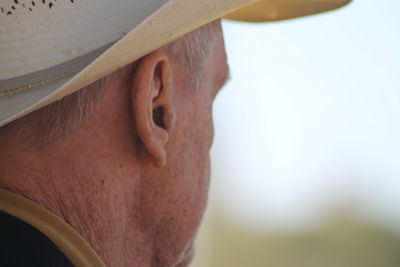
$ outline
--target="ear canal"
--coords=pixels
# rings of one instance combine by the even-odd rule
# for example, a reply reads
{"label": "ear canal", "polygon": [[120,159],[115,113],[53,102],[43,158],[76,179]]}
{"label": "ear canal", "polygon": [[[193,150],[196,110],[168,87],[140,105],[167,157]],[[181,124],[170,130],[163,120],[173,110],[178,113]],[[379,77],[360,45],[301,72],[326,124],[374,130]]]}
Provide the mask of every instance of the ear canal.
{"label": "ear canal", "polygon": [[162,107],[158,107],[153,110],[153,121],[155,125],[164,129],[167,127],[165,127],[164,116],[164,111]]}

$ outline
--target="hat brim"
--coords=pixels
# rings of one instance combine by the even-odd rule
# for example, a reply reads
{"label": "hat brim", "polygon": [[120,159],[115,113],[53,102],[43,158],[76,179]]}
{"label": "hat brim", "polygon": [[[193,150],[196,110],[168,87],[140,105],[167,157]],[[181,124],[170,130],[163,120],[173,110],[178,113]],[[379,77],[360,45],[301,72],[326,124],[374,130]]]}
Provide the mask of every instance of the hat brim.
{"label": "hat brim", "polygon": [[178,38],[191,31],[216,19],[224,17],[233,20],[259,22],[280,20],[304,16],[332,10],[348,4],[351,0],[266,0],[262,1],[246,0],[201,0],[197,1],[171,0],[132,30],[121,39],[112,45],[91,54],[92,59],[88,62],[87,61],[73,74],[69,74],[51,81],[47,80],[0,92],[0,127],[29,113],[58,100],[84,87],[118,69],[134,61],[152,51]]}
{"label": "hat brim", "polygon": [[344,6],[351,2],[351,0],[332,0],[328,1],[320,0],[263,0],[247,6],[231,13],[224,17],[226,19],[251,22],[268,22],[284,20],[301,17],[334,10]]}

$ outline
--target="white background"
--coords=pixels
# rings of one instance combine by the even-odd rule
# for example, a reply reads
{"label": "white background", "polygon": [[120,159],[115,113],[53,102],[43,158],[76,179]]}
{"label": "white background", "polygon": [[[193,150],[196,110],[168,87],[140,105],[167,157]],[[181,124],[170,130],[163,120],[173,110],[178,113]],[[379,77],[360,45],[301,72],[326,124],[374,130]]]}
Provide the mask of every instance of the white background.
{"label": "white background", "polygon": [[400,223],[400,17],[400,2],[393,0],[357,0],[346,8],[326,14],[285,22],[262,24],[248,24],[224,22],[226,45],[230,63],[232,80],[219,95],[214,106],[214,114],[216,133],[212,156],[212,190],[210,206],[219,205],[239,223],[285,230],[307,226],[317,222],[326,215],[326,211],[341,205],[346,206],[354,215],[384,223],[393,227],[399,227]]}

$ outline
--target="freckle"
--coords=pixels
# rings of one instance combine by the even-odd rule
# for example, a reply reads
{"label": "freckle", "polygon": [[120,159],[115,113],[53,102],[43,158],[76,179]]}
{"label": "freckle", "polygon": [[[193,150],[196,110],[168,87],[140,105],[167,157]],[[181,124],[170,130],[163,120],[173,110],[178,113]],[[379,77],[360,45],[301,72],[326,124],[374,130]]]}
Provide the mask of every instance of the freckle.
{"label": "freckle", "polygon": [[101,180],[101,182],[104,186],[105,183],[105,180],[103,180],[105,179]]}

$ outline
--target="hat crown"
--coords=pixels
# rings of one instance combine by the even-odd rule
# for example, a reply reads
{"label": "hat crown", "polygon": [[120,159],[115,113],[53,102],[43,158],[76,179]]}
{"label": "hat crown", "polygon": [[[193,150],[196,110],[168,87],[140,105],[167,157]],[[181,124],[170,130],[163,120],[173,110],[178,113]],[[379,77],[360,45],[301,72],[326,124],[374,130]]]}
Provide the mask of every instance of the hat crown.
{"label": "hat crown", "polygon": [[[76,59],[95,50],[111,44],[118,40],[152,13],[169,0],[33,0],[10,0],[0,3],[0,90],[5,89],[1,82],[42,71],[63,63]],[[80,71],[66,68],[58,68],[65,72]],[[72,63],[71,68],[78,67]]]}

